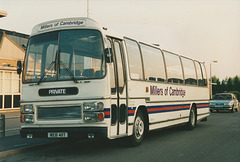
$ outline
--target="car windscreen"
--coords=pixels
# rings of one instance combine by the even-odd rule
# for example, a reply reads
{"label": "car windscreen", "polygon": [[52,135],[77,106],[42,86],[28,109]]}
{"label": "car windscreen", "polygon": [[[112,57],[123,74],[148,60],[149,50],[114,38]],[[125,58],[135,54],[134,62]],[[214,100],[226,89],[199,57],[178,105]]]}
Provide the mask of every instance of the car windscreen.
{"label": "car windscreen", "polygon": [[219,95],[215,95],[213,98],[213,100],[232,100],[232,96],[229,94],[217,94]]}

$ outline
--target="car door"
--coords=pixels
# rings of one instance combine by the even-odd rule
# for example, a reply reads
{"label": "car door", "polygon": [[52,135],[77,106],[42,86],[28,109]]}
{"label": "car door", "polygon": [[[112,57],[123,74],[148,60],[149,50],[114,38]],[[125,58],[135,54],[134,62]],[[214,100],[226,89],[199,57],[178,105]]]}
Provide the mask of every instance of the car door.
{"label": "car door", "polygon": [[234,108],[238,108],[238,101],[235,96],[236,95],[233,95],[234,107]]}

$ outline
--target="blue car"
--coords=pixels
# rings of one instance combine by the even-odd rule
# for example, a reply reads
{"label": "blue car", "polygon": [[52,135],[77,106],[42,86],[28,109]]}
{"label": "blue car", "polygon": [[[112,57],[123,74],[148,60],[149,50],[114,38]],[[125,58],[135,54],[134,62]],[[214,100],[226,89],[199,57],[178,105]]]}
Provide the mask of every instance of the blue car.
{"label": "blue car", "polygon": [[210,111],[213,112],[213,110],[219,111],[220,110],[227,110],[233,113],[235,109],[236,112],[240,111],[239,110],[239,103],[234,94],[228,93],[219,93],[217,94],[216,94],[210,102]]}

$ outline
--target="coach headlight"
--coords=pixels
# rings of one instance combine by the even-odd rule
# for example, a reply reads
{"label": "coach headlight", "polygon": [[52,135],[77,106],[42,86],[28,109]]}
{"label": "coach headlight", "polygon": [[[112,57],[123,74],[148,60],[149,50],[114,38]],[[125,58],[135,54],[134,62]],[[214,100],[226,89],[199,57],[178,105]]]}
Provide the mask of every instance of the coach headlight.
{"label": "coach headlight", "polygon": [[104,106],[103,102],[87,102],[83,103],[83,110],[86,111],[100,111],[104,110]]}
{"label": "coach headlight", "polygon": [[22,105],[20,106],[21,112],[22,113],[26,113],[33,114],[34,112],[34,110],[33,105],[29,104],[31,105]]}
{"label": "coach headlight", "polygon": [[29,123],[34,123],[34,115],[22,115],[22,122]]}

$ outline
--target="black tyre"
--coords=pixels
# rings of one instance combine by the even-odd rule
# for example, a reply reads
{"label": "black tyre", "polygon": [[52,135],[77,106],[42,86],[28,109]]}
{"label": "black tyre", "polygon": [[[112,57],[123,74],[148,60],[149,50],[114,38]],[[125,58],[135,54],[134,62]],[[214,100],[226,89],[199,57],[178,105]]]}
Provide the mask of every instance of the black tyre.
{"label": "black tyre", "polygon": [[234,113],[234,106],[233,104],[231,111],[231,113]]}
{"label": "black tyre", "polygon": [[194,129],[196,127],[197,121],[196,108],[194,107],[192,107],[190,111],[189,118],[189,120],[186,126],[187,126],[187,129],[190,130]]}
{"label": "black tyre", "polygon": [[145,131],[145,123],[143,115],[141,111],[138,111],[136,117],[134,121],[133,128],[133,133],[131,137],[130,138],[130,142],[131,146],[136,146],[140,145],[143,139]]}
{"label": "black tyre", "polygon": [[237,112],[239,111],[239,106],[236,106],[238,107],[234,110]]}

